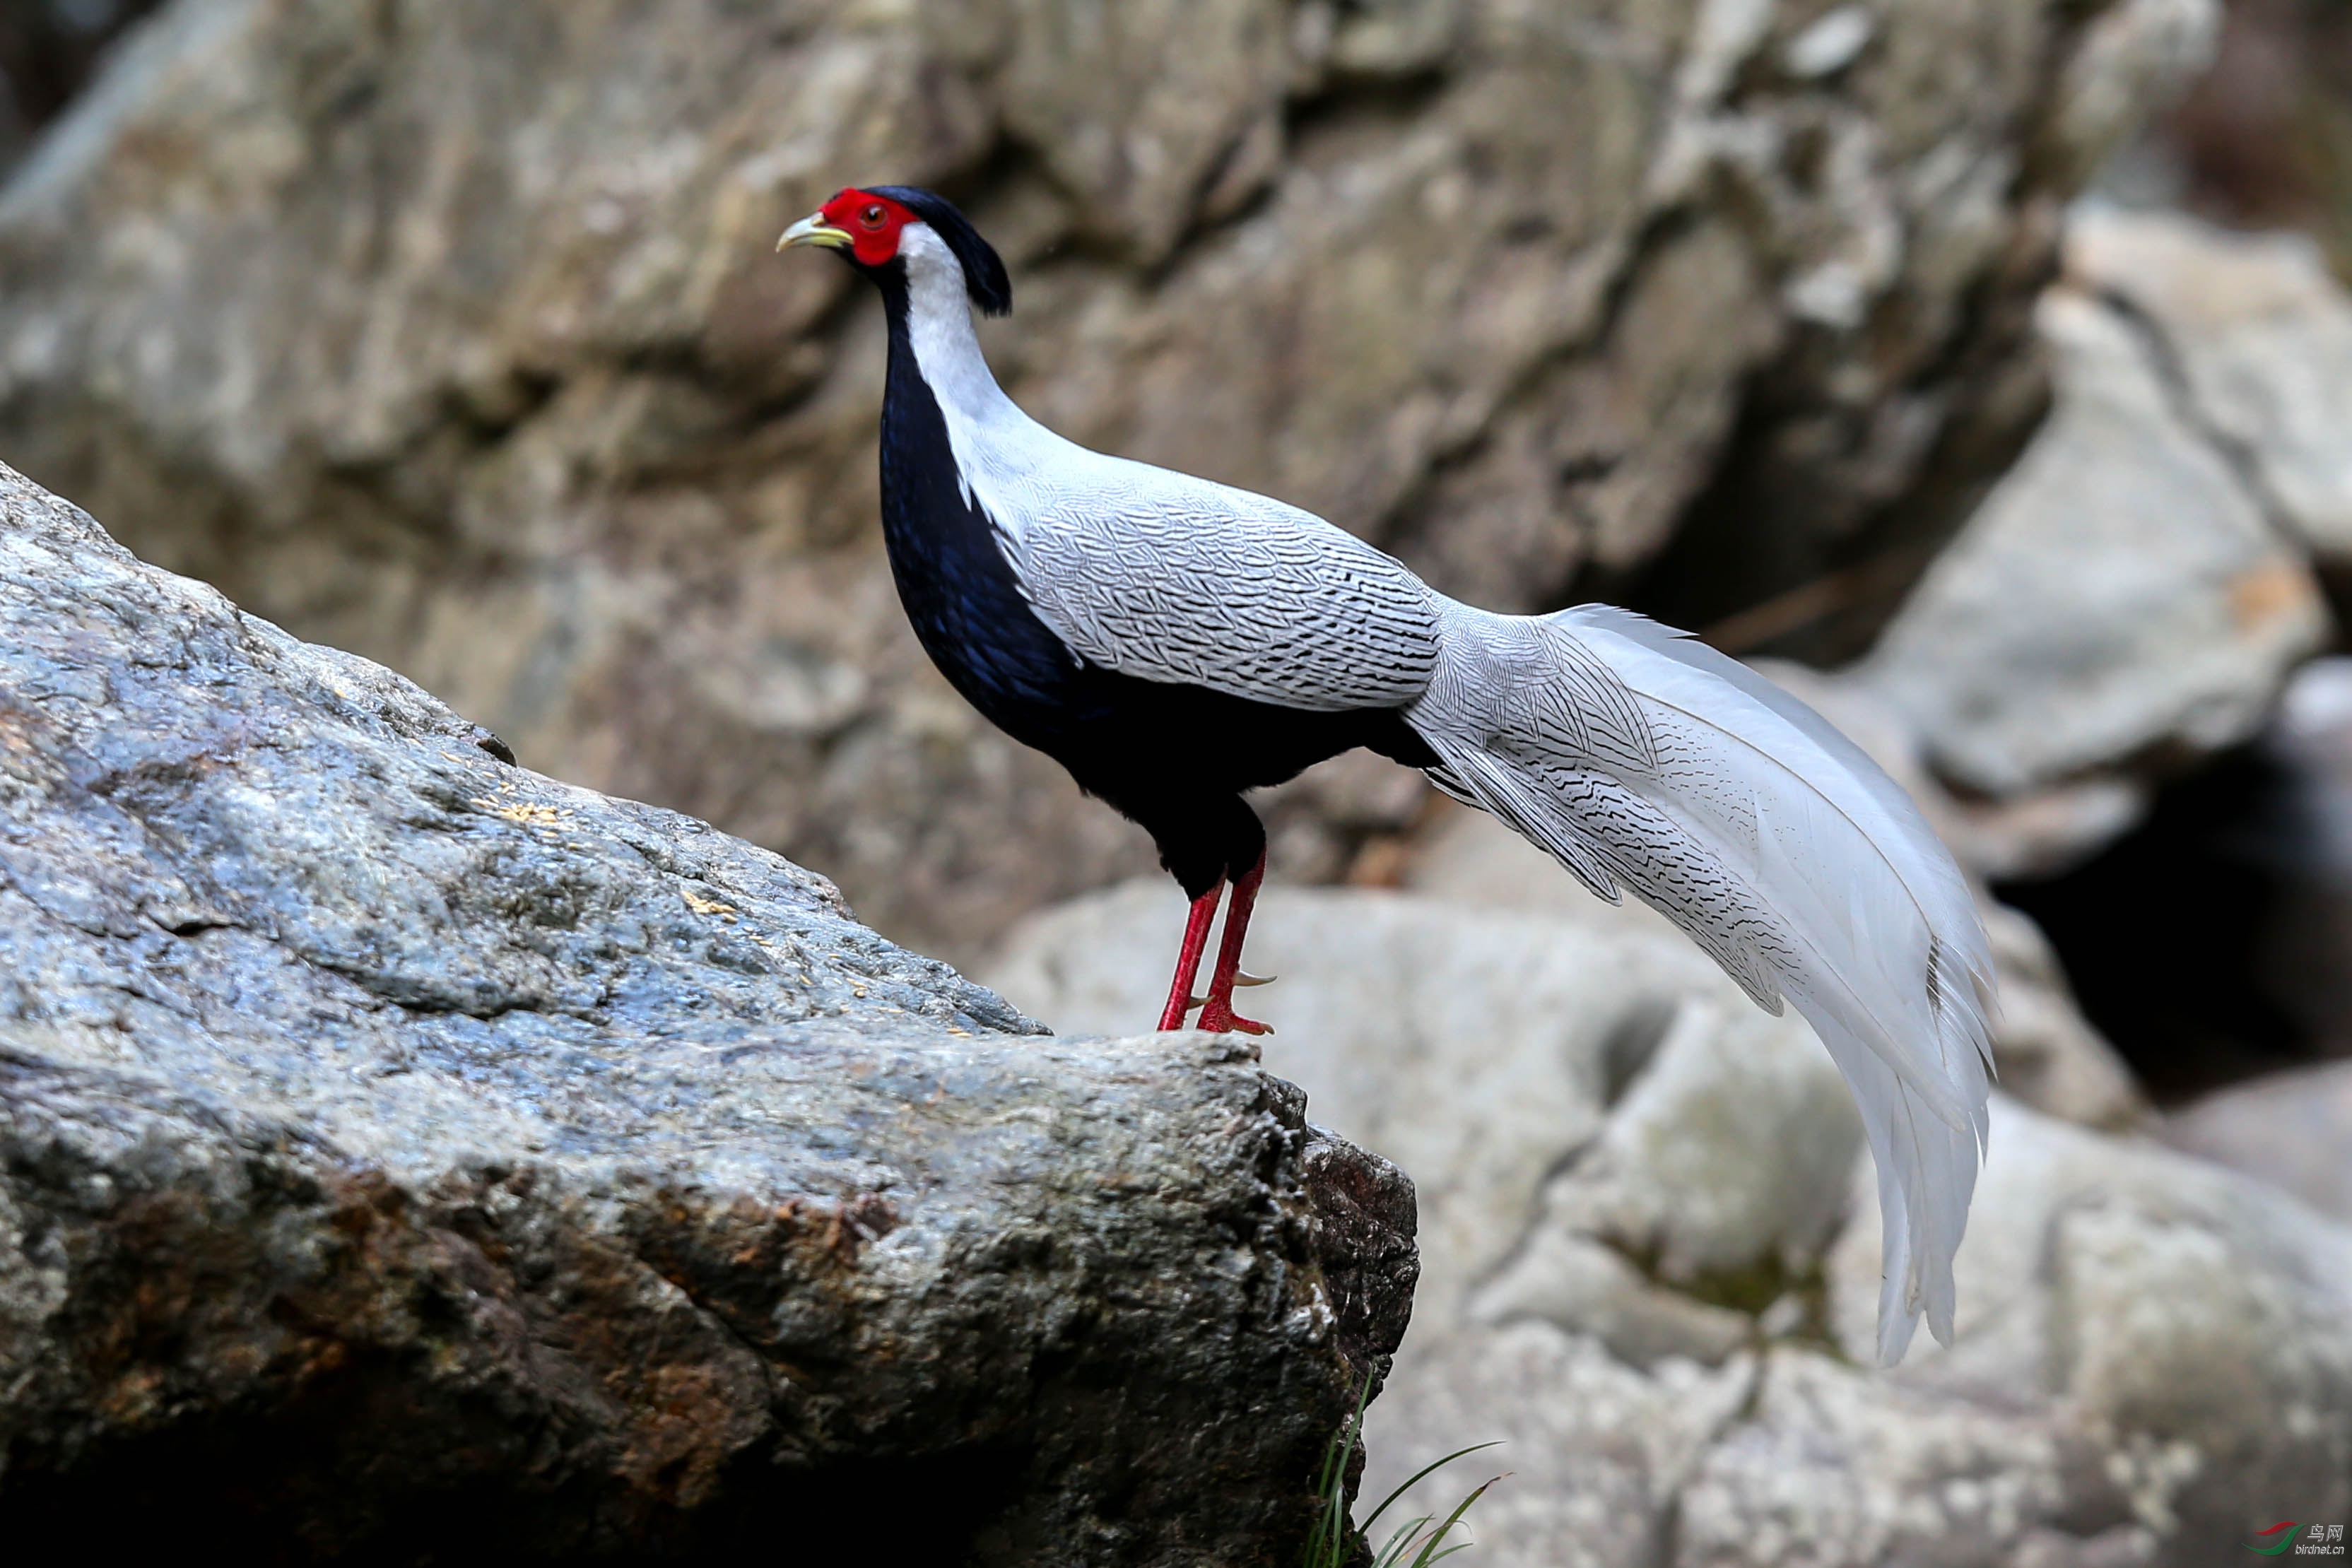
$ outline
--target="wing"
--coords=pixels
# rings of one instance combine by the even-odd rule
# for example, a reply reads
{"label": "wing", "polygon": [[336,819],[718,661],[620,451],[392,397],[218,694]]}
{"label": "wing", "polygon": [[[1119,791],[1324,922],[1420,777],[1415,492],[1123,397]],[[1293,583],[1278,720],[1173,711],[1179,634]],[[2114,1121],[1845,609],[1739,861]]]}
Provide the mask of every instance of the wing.
{"label": "wing", "polygon": [[1400,562],[1311,514],[1265,497],[1137,463],[1085,452],[1087,461],[1055,464],[1051,486],[1017,476],[985,476],[974,488],[998,530],[1023,591],[1041,619],[1073,649],[1095,664],[1147,680],[1202,685],[1229,695],[1315,712],[1404,705],[1425,689],[1438,657],[1437,613],[1427,589]]}

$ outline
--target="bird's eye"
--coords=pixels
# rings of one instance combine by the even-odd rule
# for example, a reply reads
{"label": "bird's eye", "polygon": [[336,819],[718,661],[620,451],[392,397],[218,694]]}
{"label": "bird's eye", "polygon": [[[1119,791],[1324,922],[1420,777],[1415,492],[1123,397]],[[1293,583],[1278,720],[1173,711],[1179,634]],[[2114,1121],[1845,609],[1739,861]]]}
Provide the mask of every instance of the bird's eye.
{"label": "bird's eye", "polygon": [[870,204],[862,211],[861,217],[864,224],[869,227],[880,227],[884,218],[884,209],[878,204]]}

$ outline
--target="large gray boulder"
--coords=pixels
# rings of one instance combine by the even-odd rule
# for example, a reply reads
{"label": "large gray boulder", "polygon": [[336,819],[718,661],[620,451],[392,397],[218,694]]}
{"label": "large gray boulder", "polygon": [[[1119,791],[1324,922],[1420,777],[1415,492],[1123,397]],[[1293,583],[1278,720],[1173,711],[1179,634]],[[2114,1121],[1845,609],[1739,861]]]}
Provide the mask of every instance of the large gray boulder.
{"label": "large gray boulder", "polygon": [[[1961,858],[1993,876],[2048,872],[2096,851],[2138,819],[2154,784],[2183,765],[2253,738],[2270,720],[2291,673],[2332,636],[2331,615],[2315,568],[2340,572],[2352,546],[2352,298],[2300,237],[2228,235],[2177,213],[2084,205],[2070,216],[2063,277],[2042,298],[2038,319],[2057,367],[2055,408],[2019,461],[1933,566],[1868,656],[1829,685],[1892,716],[1896,736],[1883,750],[1971,795],[1966,803],[1944,795],[1938,825]],[[2312,772],[2308,758],[2284,757],[2291,769]]]}
{"label": "large gray boulder", "polygon": [[2076,215],[2065,244],[2068,269],[2134,317],[2174,382],[2172,392],[2208,440],[2231,457],[2277,526],[2332,564],[2352,557],[2352,445],[2342,435],[2352,418],[2352,297],[2331,273],[2317,246],[2303,234],[2232,234],[2174,212],[2094,209]]}
{"label": "large gray boulder", "polygon": [[[2063,1121],[1997,1094],[1986,1165],[1958,1259],[1955,1344],[1946,1351],[1921,1335],[1897,1370],[1870,1365],[1880,1271],[1874,1184],[1847,1092],[1801,1019],[1768,1018],[1657,916],[1582,900],[1571,911],[1453,902],[1512,882],[1476,874],[1466,855],[1447,874],[1448,895],[1279,888],[1264,898],[1250,937],[1255,965],[1281,976],[1252,1009],[1277,1024],[1266,1060],[1308,1090],[1332,1125],[1392,1151],[1418,1183],[1425,1269],[1414,1321],[1368,1427],[1374,1495],[1453,1448],[1501,1439],[1470,1463],[1512,1473],[1477,1505],[1478,1561],[1511,1568],[1861,1568],[1909,1563],[1989,1568],[2194,1568],[2235,1551],[2242,1531],[2352,1511],[2352,1231],[2259,1182],[2135,1136]],[[993,973],[1007,996],[1061,1026],[1105,1028],[1154,1006],[1181,897],[1140,883],[1032,917]],[[1411,1511],[1447,1508],[1484,1470],[1423,1484]],[[2083,1081],[2045,1072],[2032,1086],[2063,1098]]]}
{"label": "large gray boulder", "polygon": [[2252,737],[2267,716],[2287,672],[2327,637],[2328,613],[2303,552],[2266,517],[2260,495],[2175,395],[2165,361],[2131,318],[2084,287],[2059,287],[2043,298],[2039,318],[2060,359],[2059,396],[2052,420],[1898,615],[1861,674],[1915,722],[1937,767],[1949,779],[1988,795],[2011,795],[2161,753],[2201,755]]}
{"label": "large gray boulder", "polygon": [[[928,669],[896,612],[874,524],[879,319],[837,266],[768,254],[780,227],[845,182],[944,183],[1009,255],[1020,310],[986,340],[1014,395],[1071,437],[1284,496],[1399,551],[1446,590],[1505,610],[1555,603],[1579,581],[1649,573],[1709,486],[1738,502],[1652,586],[1695,622],[1868,561],[1881,617],[1931,542],[1889,531],[1951,510],[1897,503],[1975,484],[2036,405],[2025,319],[2072,189],[2210,31],[2210,0],[1909,0],[1901,5],[1482,0],[993,0],[915,5],[458,0],[389,12],[359,0],[179,0],[163,7],[0,193],[0,454],[98,509],[142,556],[213,580],[263,615],[396,666],[492,726],[550,772],[690,810],[832,872],[881,928],[969,956],[1017,911],[1149,866],[1149,848],[1043,761],[980,725]],[[1303,795],[1283,852],[1324,866],[1364,830]]]}
{"label": "large gray boulder", "polygon": [[1402,1333],[1414,1273],[1412,1189],[1391,1166],[1303,1122],[1303,1097],[1225,1037],[1055,1040],[992,995],[860,926],[825,881],[697,821],[560,783],[499,760],[499,743],[389,671],[292,638],[202,586],[140,564],[79,512],[0,468],[0,1513],[11,1540],[74,1539],[95,1554],[210,1536],[278,1559],[615,1554],[698,1559],[721,1547],[856,1562],[1287,1565],[1326,1442]]}

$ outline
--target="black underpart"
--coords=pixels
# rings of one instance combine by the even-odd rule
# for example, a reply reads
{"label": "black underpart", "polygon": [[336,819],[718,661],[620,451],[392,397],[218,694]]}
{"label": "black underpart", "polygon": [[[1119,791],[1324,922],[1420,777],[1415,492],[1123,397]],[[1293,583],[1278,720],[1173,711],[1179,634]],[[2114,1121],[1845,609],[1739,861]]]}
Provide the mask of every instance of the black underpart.
{"label": "black underpart", "polygon": [[1059,760],[1085,790],[1103,800],[1153,835],[1163,865],[1194,900],[1254,867],[1266,847],[1264,828],[1242,792],[1287,780],[1310,765],[1360,746],[1417,768],[1439,760],[1393,708],[1312,712],[1236,697],[1199,686],[1149,681],[1105,669],[1076,655],[1040,621],[1023,597],[988,518],[963,496],[939,404],[919,373],[908,337],[907,286],[902,263],[870,270],[883,292],[891,340],[881,434],[881,493],[886,547],[902,603],[920,643],[955,688],[998,728]]}

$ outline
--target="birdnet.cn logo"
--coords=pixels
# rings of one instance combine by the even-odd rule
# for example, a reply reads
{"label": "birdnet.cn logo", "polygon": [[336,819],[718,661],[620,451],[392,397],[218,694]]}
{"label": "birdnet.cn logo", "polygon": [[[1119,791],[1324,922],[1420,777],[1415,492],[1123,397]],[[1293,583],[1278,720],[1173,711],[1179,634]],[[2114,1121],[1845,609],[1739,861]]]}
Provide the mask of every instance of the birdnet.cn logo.
{"label": "birdnet.cn logo", "polygon": [[2247,1544],[2247,1549],[2261,1555],[2345,1555],[2345,1525],[2298,1524],[2294,1521],[2284,1521],[2256,1533]]}

